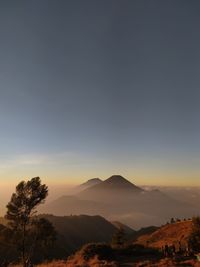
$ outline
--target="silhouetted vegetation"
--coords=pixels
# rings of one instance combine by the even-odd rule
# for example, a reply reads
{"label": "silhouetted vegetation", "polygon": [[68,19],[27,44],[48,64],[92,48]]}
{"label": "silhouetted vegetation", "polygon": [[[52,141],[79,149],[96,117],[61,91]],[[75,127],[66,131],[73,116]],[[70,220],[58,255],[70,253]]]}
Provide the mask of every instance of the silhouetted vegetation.
{"label": "silhouetted vegetation", "polygon": [[189,237],[188,243],[191,250],[195,253],[199,253],[200,249],[200,217],[193,217],[192,222],[192,229],[191,233]]}
{"label": "silhouetted vegetation", "polygon": [[[83,266],[87,267],[94,266],[121,266],[120,264],[125,258],[128,259],[130,258],[133,262],[137,261],[138,257],[151,257],[160,258],[161,255],[158,249],[148,248],[142,245],[134,244],[130,245],[126,245],[119,247],[114,247],[108,244],[104,243],[92,243],[84,246],[74,255],[69,258],[66,266]],[[97,265],[93,265],[93,261]]]}
{"label": "silhouetted vegetation", "polygon": [[21,261],[23,266],[27,267],[31,260],[34,256],[34,251],[40,252],[40,255],[46,255],[48,250],[52,245],[56,238],[56,233],[51,223],[47,220],[43,218],[36,218],[36,208],[39,204],[43,203],[46,198],[48,194],[48,188],[45,184],[41,184],[41,181],[39,177],[36,177],[27,182],[23,181],[18,184],[16,188],[16,192],[12,194],[11,199],[7,206],[7,212],[5,217],[8,221],[8,225],[4,231],[3,235],[8,242],[9,239],[9,244],[16,252],[16,254],[20,254]]}
{"label": "silhouetted vegetation", "polygon": [[175,219],[173,218],[171,218],[170,222],[171,224],[175,223]]}
{"label": "silhouetted vegetation", "polygon": [[123,228],[121,227],[120,227],[113,236],[112,241],[112,245],[113,247],[117,247],[119,248],[123,246],[125,241],[125,233]]}
{"label": "silhouetted vegetation", "polygon": [[100,260],[105,260],[112,259],[113,255],[113,251],[109,244],[103,243],[91,243],[83,246],[79,252],[85,260],[88,260],[95,257],[97,255]]}
{"label": "silhouetted vegetation", "polygon": [[[29,267],[32,263],[37,264],[48,260],[65,259],[78,249],[80,250],[73,255],[69,257],[65,267],[80,266],[90,267],[93,266],[117,266],[126,259],[131,259],[131,262],[137,262],[141,258],[154,259],[158,261],[164,256],[169,258],[178,255],[189,255],[185,243],[189,240],[188,244],[194,254],[200,251],[200,217],[194,217],[192,223],[186,220],[182,223],[180,219],[171,218],[170,223],[160,228],[152,226],[135,231],[120,223],[115,226],[100,216],[89,216],[85,215],[75,216],[65,216],[61,217],[50,215],[37,215],[37,207],[44,202],[48,194],[48,187],[44,184],[42,184],[40,178],[36,177],[26,182],[22,182],[17,185],[16,190],[7,206],[7,212],[5,218],[5,225],[0,224],[0,266],[8,266],[9,263],[20,263],[24,267]],[[179,249],[177,250],[174,244],[168,243],[168,241],[172,242],[171,235],[177,232],[177,228],[179,232],[178,238]],[[56,263],[63,265],[62,261],[53,261],[51,266],[60,266]],[[163,240],[165,240],[165,245],[168,249],[163,254]],[[192,231],[188,240],[186,234],[192,226]],[[137,240],[141,236],[141,243]],[[93,241],[101,243],[87,243]],[[156,244],[158,247],[153,247],[152,244]],[[101,232],[96,230],[101,228]],[[103,244],[102,241],[108,242]]]}

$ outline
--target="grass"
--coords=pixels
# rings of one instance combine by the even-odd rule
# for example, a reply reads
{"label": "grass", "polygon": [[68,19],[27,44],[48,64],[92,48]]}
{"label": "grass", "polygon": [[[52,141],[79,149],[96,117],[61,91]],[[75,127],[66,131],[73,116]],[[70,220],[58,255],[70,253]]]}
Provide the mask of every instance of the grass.
{"label": "grass", "polygon": [[[110,262],[102,260],[99,260],[97,256],[96,256],[88,261],[84,260],[82,257],[78,257],[70,259],[67,261],[54,261],[47,263],[43,263],[36,266],[34,267],[118,267],[118,265],[114,262]],[[11,265],[8,267],[21,267],[21,265]]]}

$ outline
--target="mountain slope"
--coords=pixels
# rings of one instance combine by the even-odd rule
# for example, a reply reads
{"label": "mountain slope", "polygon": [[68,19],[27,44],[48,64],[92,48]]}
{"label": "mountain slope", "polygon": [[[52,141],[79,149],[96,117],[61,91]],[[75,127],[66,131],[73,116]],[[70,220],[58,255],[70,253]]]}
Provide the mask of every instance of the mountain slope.
{"label": "mountain slope", "polygon": [[102,217],[100,216],[90,216],[86,215],[74,216],[63,216],[43,215],[39,216],[44,217],[52,223],[59,234],[59,240],[63,247],[69,251],[73,252],[78,249],[83,245],[87,243],[94,242],[110,242],[114,233],[115,233],[117,228],[111,223]]}
{"label": "mountain slope", "polygon": [[121,224],[123,223],[116,221],[112,221],[114,222],[110,222],[118,229],[123,229],[125,234],[128,235],[132,235],[136,234],[137,231],[134,230],[128,226],[124,224]]}
{"label": "mountain slope", "polygon": [[103,182],[100,178],[92,178],[76,187],[76,190],[79,192],[88,188],[94,186]]}
{"label": "mountain slope", "polygon": [[83,198],[86,199],[93,199],[104,200],[109,201],[109,199],[114,198],[118,198],[123,195],[124,196],[125,195],[126,197],[131,194],[137,194],[143,192],[143,189],[140,188],[136,186],[132,183],[123,177],[119,175],[113,175],[104,181],[98,184],[88,188],[79,193],[78,196]]}
{"label": "mountain slope", "polygon": [[140,236],[136,242],[140,244],[147,245],[147,244],[152,247],[161,248],[166,245],[166,244],[171,245],[179,246],[180,241],[182,246],[186,246],[188,238],[191,232],[192,226],[192,222],[193,221],[189,220],[187,221],[177,222],[172,224],[168,224],[160,228],[152,233]]}
{"label": "mountain slope", "polygon": [[[95,189],[104,189],[102,190],[109,189],[113,190],[117,189],[124,190],[129,190],[133,192],[139,192],[143,191],[142,189],[136,186],[132,183],[120,175],[113,175],[104,181],[99,185],[95,187]],[[92,188],[94,189],[94,187]]]}
{"label": "mountain slope", "polygon": [[72,215],[78,215],[82,214],[93,215],[103,214],[104,212],[102,211],[106,210],[106,208],[105,204],[97,202],[97,201],[81,199],[75,196],[63,196],[47,204],[43,205],[39,207],[39,211],[40,213],[44,213],[51,214],[59,216]]}

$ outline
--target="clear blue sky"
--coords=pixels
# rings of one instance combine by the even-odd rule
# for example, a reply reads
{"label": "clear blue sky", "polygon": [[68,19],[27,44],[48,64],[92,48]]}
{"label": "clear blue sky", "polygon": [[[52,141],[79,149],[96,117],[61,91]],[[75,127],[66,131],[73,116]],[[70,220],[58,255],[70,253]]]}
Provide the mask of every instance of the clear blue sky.
{"label": "clear blue sky", "polygon": [[2,183],[26,178],[38,175],[50,182],[63,182],[71,183],[94,177],[105,178],[115,173],[120,173],[138,184],[199,184],[200,166],[200,47],[200,1],[169,0],[165,1],[129,1],[85,0],[67,1],[35,0],[29,1],[1,0],[0,5],[0,121],[0,176]]}

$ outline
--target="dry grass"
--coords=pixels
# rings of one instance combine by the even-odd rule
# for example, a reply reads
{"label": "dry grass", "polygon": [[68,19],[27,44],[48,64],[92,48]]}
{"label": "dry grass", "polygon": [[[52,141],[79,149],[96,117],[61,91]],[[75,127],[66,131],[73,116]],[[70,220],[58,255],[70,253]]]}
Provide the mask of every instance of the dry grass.
{"label": "dry grass", "polygon": [[[49,263],[43,263],[36,266],[38,267],[66,267],[66,261],[53,261]],[[9,265],[9,267],[22,267],[22,265]]]}
{"label": "dry grass", "polygon": [[36,266],[38,267],[66,267],[67,265],[66,266],[66,261],[53,261],[49,263],[45,263],[38,265]]}
{"label": "dry grass", "polygon": [[[65,261],[54,261],[49,263],[45,263],[35,266],[36,267],[117,267],[121,266],[114,262],[101,261],[96,257],[94,257],[94,258],[87,262],[81,259],[71,260],[67,262]],[[132,264],[130,261],[130,265],[125,265],[123,266],[130,267],[200,267],[200,263],[195,260],[188,260],[176,262],[172,259],[166,258],[158,261],[146,260],[140,260],[142,261],[136,263],[132,262]],[[9,267],[22,267],[19,265],[11,266]]]}
{"label": "dry grass", "polygon": [[[39,265],[36,267],[119,267],[119,265],[118,264],[113,262],[99,261],[97,257],[96,257],[87,262],[85,262],[80,259],[75,261],[67,262],[67,263],[63,261],[56,261],[49,263]],[[169,259],[168,258],[155,262],[156,261],[146,260],[135,263],[130,263],[130,265],[125,265],[128,267],[128,266],[135,267],[185,267],[200,267],[200,263],[195,260],[188,260],[177,262],[176,263],[173,259]]]}
{"label": "dry grass", "polygon": [[182,245],[187,244],[187,240],[191,232],[192,226],[192,221],[185,221],[183,222],[178,222],[173,224],[169,224],[162,227],[156,231],[154,233],[142,236],[138,238],[137,243],[145,245],[150,245],[151,247],[160,248],[166,244],[170,245],[174,244],[175,246],[179,244],[178,243],[180,240]]}
{"label": "dry grass", "polygon": [[103,260],[99,260],[97,256],[94,257],[87,261],[83,259],[83,257],[76,255],[77,256],[73,257],[67,261],[66,267],[98,267],[118,267],[118,265],[114,262],[110,262]]}
{"label": "dry grass", "polygon": [[[187,221],[183,222],[178,222],[173,224],[169,224],[162,227],[156,231],[154,233],[142,236],[136,242],[141,244],[146,245],[148,240],[148,245],[153,247],[160,248],[166,244],[170,245],[175,244],[179,241],[183,244],[187,242],[188,237],[191,231],[192,221]],[[110,261],[100,260],[99,259],[96,252],[91,254],[93,251],[89,245],[89,252],[87,249],[88,245],[82,249],[65,261],[55,261],[38,265],[37,267],[119,267],[119,264]],[[194,259],[186,260],[183,259],[175,261],[175,260],[171,258],[160,259],[149,259],[145,257],[141,259],[132,258],[132,259],[125,258],[124,261],[128,261],[128,264],[123,265],[129,267],[166,267],[200,267],[200,262]],[[92,256],[87,259],[84,256],[88,253]],[[22,267],[20,266],[11,266],[14,267]]]}
{"label": "dry grass", "polygon": [[176,262],[172,259],[171,259],[165,258],[167,259],[163,259],[157,262],[147,261],[142,261],[132,266],[137,267],[200,267],[200,263],[194,260],[188,260],[177,262]]}
{"label": "dry grass", "polygon": [[[87,261],[86,261],[81,258],[75,258],[68,261],[54,261],[47,263],[40,264],[34,267],[118,267],[118,265],[116,263],[112,262],[102,261],[97,258],[99,257],[95,257]],[[8,267],[23,267],[20,265],[12,265]]]}

